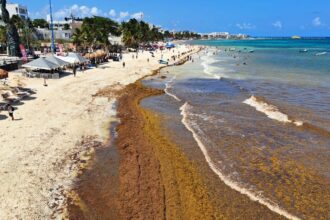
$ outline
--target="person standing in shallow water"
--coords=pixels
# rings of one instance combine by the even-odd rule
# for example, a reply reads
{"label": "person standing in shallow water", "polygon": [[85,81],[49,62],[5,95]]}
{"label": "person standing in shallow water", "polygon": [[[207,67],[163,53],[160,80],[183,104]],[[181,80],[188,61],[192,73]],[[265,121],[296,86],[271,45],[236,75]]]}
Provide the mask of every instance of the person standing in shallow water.
{"label": "person standing in shallow water", "polygon": [[9,104],[7,108],[9,116],[11,117],[12,121],[14,121],[14,110],[15,110],[13,106]]}

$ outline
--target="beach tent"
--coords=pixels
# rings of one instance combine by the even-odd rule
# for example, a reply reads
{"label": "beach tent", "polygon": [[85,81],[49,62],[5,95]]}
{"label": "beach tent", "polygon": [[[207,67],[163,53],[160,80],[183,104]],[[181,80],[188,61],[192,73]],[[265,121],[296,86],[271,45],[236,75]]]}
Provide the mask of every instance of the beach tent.
{"label": "beach tent", "polygon": [[47,60],[60,66],[61,67],[63,67],[69,64],[70,63],[65,61],[61,59],[60,59],[57,57],[53,55],[49,55],[51,56],[47,56],[46,59]]}
{"label": "beach tent", "polygon": [[70,64],[75,64],[76,63],[76,59],[72,57],[66,56],[54,56],[57,58],[61,60]]}
{"label": "beach tent", "polygon": [[0,69],[0,79],[4,79],[8,78],[8,72],[6,70]]}
{"label": "beach tent", "polygon": [[166,42],[166,48],[174,48],[175,46],[172,42],[168,42],[167,44]]}
{"label": "beach tent", "polygon": [[22,67],[27,68],[34,69],[51,70],[57,69],[61,66],[57,64],[47,60],[46,58],[39,58],[23,65],[22,66]]}
{"label": "beach tent", "polygon": [[85,63],[89,61],[80,54],[78,53],[70,53],[69,52],[68,57],[74,58],[76,64],[77,63]]}

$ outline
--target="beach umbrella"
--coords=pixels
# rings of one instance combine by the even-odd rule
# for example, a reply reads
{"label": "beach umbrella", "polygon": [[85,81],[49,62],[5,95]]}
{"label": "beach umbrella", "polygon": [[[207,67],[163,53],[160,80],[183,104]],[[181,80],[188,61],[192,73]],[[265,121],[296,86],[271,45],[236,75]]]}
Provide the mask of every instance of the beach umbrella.
{"label": "beach umbrella", "polygon": [[51,62],[57,64],[62,67],[63,67],[69,64],[69,62],[67,62],[53,55],[49,55],[51,56],[46,57],[46,61],[47,60]]}
{"label": "beach umbrella", "polygon": [[0,79],[4,79],[8,78],[8,72],[6,70],[0,69]]}
{"label": "beach umbrella", "polygon": [[92,59],[96,58],[96,53],[91,53],[90,55],[90,59]]}
{"label": "beach umbrella", "polygon": [[25,68],[35,69],[52,70],[56,69],[60,67],[61,66],[57,64],[47,60],[46,58],[39,58],[23,65],[21,66]]}
{"label": "beach umbrella", "polygon": [[169,42],[166,44],[166,48],[174,48],[176,46],[171,42]]}
{"label": "beach umbrella", "polygon": [[68,57],[74,58],[75,59],[75,63],[84,63],[89,61],[80,54],[78,53],[69,53]]}

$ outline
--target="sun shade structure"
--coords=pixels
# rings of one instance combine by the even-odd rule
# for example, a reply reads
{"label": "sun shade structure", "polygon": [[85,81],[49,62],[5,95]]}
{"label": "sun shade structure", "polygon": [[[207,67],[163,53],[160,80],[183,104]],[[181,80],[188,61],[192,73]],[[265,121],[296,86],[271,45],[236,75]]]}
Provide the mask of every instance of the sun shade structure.
{"label": "sun shade structure", "polygon": [[62,67],[63,67],[70,64],[70,63],[58,58],[59,57],[53,56],[55,55],[51,55],[47,57],[46,56],[46,60],[56,64]]}
{"label": "sun shade structure", "polygon": [[4,79],[8,78],[8,72],[6,70],[0,69],[0,79]]}
{"label": "sun shade structure", "polygon": [[75,64],[76,62],[75,58],[66,56],[54,56],[57,58],[61,60],[70,64]]}
{"label": "sun shade structure", "polygon": [[76,64],[77,63],[84,63],[89,61],[80,54],[78,53],[69,53],[68,57],[74,58]]}
{"label": "sun shade structure", "polygon": [[61,66],[48,60],[45,58],[39,58],[23,65],[21,66],[25,68],[35,69],[50,70],[54,70],[60,68]]}
{"label": "sun shade structure", "polygon": [[166,44],[166,48],[174,48],[176,46],[171,42],[169,42]]}

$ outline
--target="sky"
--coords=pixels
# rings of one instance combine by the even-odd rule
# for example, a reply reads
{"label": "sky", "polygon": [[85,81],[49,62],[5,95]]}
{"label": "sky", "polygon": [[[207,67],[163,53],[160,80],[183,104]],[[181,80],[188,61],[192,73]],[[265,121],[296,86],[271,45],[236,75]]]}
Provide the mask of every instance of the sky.
{"label": "sky", "polygon": [[[80,17],[97,15],[108,17],[118,21],[123,21],[132,18],[141,18],[142,14],[144,20],[169,30],[190,30],[200,33],[219,32],[226,31],[232,33],[245,33],[254,36],[290,36],[294,35],[307,36],[330,36],[330,0],[236,0],[232,1],[228,0],[168,0],[164,1],[150,0],[52,0],[54,18],[60,20],[72,13],[76,16]],[[49,0],[11,0],[11,2],[19,3],[28,7],[31,18],[46,18],[49,8]]]}

